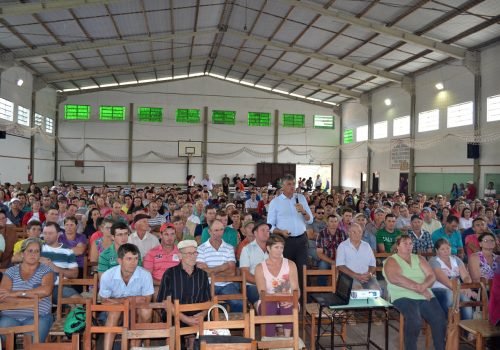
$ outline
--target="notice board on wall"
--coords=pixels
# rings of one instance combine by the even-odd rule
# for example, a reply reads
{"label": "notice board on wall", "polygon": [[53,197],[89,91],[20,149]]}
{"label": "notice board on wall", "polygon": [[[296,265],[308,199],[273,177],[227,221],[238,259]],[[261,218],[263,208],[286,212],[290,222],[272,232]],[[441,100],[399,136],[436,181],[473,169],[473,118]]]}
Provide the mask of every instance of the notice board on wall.
{"label": "notice board on wall", "polygon": [[390,166],[391,169],[401,169],[401,164],[409,164],[410,158],[410,138],[404,139],[395,139],[391,140]]}

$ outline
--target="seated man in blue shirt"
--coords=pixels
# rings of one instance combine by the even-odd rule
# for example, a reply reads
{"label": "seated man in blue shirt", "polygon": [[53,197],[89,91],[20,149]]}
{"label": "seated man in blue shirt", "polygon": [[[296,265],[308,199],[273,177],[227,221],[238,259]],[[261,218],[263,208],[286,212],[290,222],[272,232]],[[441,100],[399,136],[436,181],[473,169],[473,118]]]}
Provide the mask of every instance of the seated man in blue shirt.
{"label": "seated man in blue shirt", "polygon": [[[102,299],[102,303],[121,304],[124,299],[130,299],[134,298],[137,303],[142,303],[149,302],[154,292],[153,280],[150,272],[139,266],[139,248],[133,244],[127,243],[120,246],[118,250],[118,261],[119,265],[111,268],[103,273],[100,282],[100,289],[99,294]],[[111,312],[107,314],[106,326],[118,326],[121,316],[121,312]],[[151,322],[152,313],[150,309],[144,309],[138,311],[138,316],[139,322]],[[110,333],[106,333],[104,339],[104,350],[112,350],[115,334]],[[132,341],[132,346],[138,346],[134,345]]]}
{"label": "seated man in blue shirt", "polygon": [[462,237],[458,229],[459,223],[459,219],[455,216],[449,215],[446,222],[445,226],[437,230],[432,233],[432,238],[433,244],[441,238],[445,238],[449,241],[451,248],[451,254],[457,256],[461,259],[464,260],[464,250],[463,246]]}

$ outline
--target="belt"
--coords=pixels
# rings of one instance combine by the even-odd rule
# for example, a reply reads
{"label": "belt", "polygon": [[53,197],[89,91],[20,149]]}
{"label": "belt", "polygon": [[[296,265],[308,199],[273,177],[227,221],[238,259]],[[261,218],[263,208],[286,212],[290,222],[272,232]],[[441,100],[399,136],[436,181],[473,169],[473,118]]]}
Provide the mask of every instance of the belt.
{"label": "belt", "polygon": [[305,232],[301,234],[296,236],[290,236],[287,238],[291,239],[295,239],[300,238],[306,234]]}

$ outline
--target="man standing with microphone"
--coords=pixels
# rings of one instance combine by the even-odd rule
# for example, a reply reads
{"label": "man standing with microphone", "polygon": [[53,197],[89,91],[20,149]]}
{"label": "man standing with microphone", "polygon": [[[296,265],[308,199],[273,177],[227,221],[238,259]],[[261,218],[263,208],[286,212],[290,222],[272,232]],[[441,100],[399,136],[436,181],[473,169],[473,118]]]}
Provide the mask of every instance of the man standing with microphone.
{"label": "man standing with microphone", "polygon": [[308,244],[308,239],[306,231],[306,224],[311,224],[313,221],[313,217],[306,199],[303,195],[295,192],[295,179],[293,175],[287,174],[282,181],[282,194],[271,201],[268,214],[267,221],[271,226],[271,234],[280,235],[285,239],[284,257],[295,262],[298,272],[299,284],[302,290],[303,276],[303,266],[307,264]]}

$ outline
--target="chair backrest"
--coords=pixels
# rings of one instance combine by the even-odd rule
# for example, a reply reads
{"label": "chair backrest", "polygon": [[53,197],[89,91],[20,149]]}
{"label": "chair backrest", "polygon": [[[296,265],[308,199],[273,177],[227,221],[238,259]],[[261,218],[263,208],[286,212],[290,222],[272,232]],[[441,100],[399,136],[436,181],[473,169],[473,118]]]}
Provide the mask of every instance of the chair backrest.
{"label": "chair backrest", "polygon": [[[307,303],[309,293],[326,293],[330,292],[331,293],[336,291],[336,265],[332,263],[331,269],[325,270],[316,270],[308,269],[306,265],[303,266],[303,304],[302,306],[304,311]],[[320,286],[316,284],[312,284],[313,278],[317,278],[318,276],[322,276],[327,278],[327,284],[324,286]]]}
{"label": "chair backrest", "polygon": [[[10,298],[6,301],[0,302],[0,311],[9,310],[15,310],[28,309],[33,310],[34,318],[34,322],[30,325],[10,327],[8,328],[0,328],[0,335],[14,335],[19,333],[23,333],[34,332],[34,342],[37,343],[39,342],[39,300],[38,296],[33,298]],[[11,349],[5,348],[7,350]]]}
{"label": "chair backrest", "polygon": [[230,282],[238,284],[240,287],[240,293],[236,294],[217,295],[218,301],[221,303],[225,301],[232,300],[241,300],[243,304],[243,313],[246,314],[247,312],[247,303],[246,282],[246,278],[245,274],[232,276],[227,276],[222,277],[211,274],[210,276],[211,280],[210,286],[211,290],[211,296],[214,297],[216,296],[215,291],[215,282]]}
{"label": "chair backrest", "polygon": [[[97,295],[98,285],[97,274],[93,278],[83,279],[67,279],[63,277],[62,272],[59,275],[59,283],[56,314],[56,319],[61,319],[63,315],[63,311],[64,305],[78,304],[85,305],[87,298],[91,300],[92,304],[97,304]],[[72,286],[82,286],[89,291],[90,295],[86,296],[74,297],[76,296],[65,298],[63,296],[63,290],[65,286],[71,287]]]}
{"label": "chair backrest", "polygon": [[60,350],[80,350],[80,338],[78,333],[72,334],[71,342],[55,343],[37,343],[33,344],[30,336],[25,334],[24,339],[23,350],[51,350],[55,349]]}
{"label": "chair backrest", "polygon": [[457,285],[458,285],[460,291],[467,289],[471,289],[477,291],[478,295],[478,300],[471,299],[470,301],[459,301],[459,308],[466,307],[475,307],[477,311],[481,311],[483,320],[488,320],[488,300],[487,289],[484,283],[480,282],[481,283],[467,283],[457,284],[455,280],[453,283],[454,293],[459,293]]}
{"label": "chair backrest", "polygon": [[17,231],[20,229],[13,225],[6,225],[5,233],[4,237],[5,241],[5,248],[3,253],[0,259],[0,267],[5,268],[10,267],[11,261],[13,254],[13,250],[14,246],[17,241]]}
{"label": "chair backrest", "polygon": [[234,343],[214,344],[210,344],[205,341],[202,340],[200,344],[200,350],[255,350],[257,349],[257,345],[255,341],[251,343]]}
{"label": "chair backrest", "polygon": [[181,327],[181,314],[188,312],[199,312],[208,311],[212,305],[218,302],[216,297],[213,301],[209,301],[202,303],[185,304],[181,304],[177,298],[174,302],[174,314],[175,336],[175,349],[181,349],[181,335],[197,334],[199,330],[199,326],[185,326]]}
{"label": "chair backrest", "polygon": [[288,302],[293,304],[293,310],[292,315],[266,315],[266,308],[261,306],[261,315],[255,315],[255,310],[252,309],[250,315],[250,337],[255,340],[256,326],[260,325],[260,332],[261,336],[265,336],[265,325],[270,323],[275,324],[283,324],[292,323],[293,331],[293,336],[292,341],[288,340],[278,340],[271,343],[267,341],[263,342],[257,342],[257,348],[280,348],[293,346],[294,350],[299,348],[299,328],[298,309],[299,311],[298,302],[298,290],[294,290],[292,294],[288,295],[283,295],[269,294],[264,291],[260,291],[260,300],[263,305],[268,302]]}
{"label": "chair backrest", "polygon": [[250,337],[250,325],[249,316],[248,312],[243,314],[243,319],[235,320],[226,320],[210,321],[206,321],[200,322],[199,327],[199,335],[204,334],[204,330],[227,329],[231,330],[234,329],[239,329],[243,330],[243,337]]}
{"label": "chair backrest", "polygon": [[91,263],[90,258],[86,253],[84,256],[83,276],[85,278],[93,278],[91,277],[95,274],[97,274],[96,269],[96,268],[98,265],[98,263],[96,262],[92,262]]}
{"label": "chair backrest", "polygon": [[17,240],[23,240],[29,237],[24,227],[16,227],[15,229]]}
{"label": "chair backrest", "polygon": [[[84,342],[86,350],[91,350],[92,344],[92,334],[97,334],[110,333],[121,334],[125,328],[129,328],[129,314],[130,304],[129,300],[123,300],[121,304],[109,304],[111,303],[97,304],[93,303],[88,298],[86,301],[86,317],[85,340]],[[123,313],[122,326],[98,326],[93,324],[92,320],[95,314],[100,311],[111,312],[119,312]]]}
{"label": "chair backrest", "polygon": [[299,325],[298,308],[294,307],[291,315],[263,315],[257,316],[254,309],[250,309],[250,337],[255,340],[257,326],[268,324],[270,323],[275,324],[280,324],[293,323],[293,329],[292,338],[282,338],[261,340],[257,340],[257,349],[269,349],[292,348],[295,350],[299,350]]}
{"label": "chair backrest", "polygon": [[374,254],[376,259],[376,271],[381,272],[383,269],[383,262],[384,260],[394,254],[390,253],[384,252],[386,253],[376,253]]}

